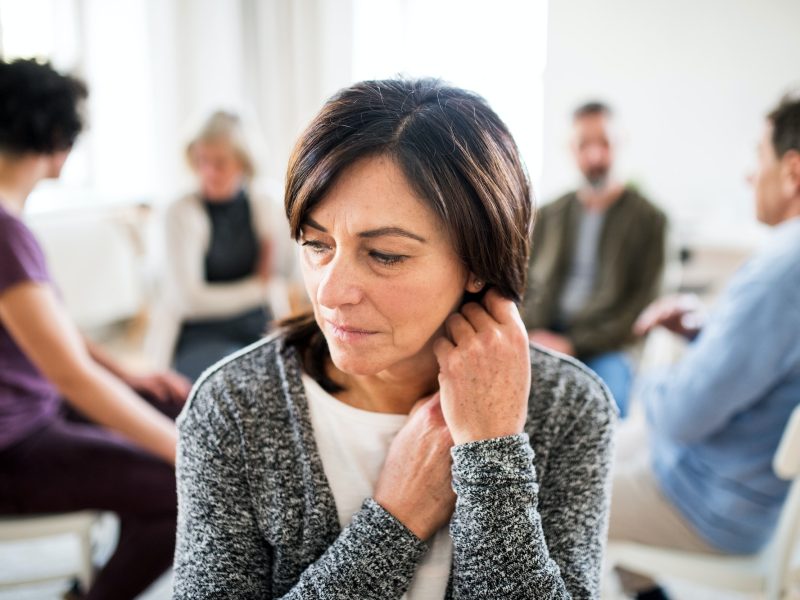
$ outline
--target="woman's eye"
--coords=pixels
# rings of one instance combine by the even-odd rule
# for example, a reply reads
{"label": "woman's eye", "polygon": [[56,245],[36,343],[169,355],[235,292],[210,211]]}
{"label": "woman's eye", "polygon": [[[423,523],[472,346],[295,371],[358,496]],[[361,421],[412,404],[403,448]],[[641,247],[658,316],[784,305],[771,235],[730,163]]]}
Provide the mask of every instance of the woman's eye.
{"label": "woman's eye", "polygon": [[328,250],[328,246],[327,245],[315,240],[307,240],[303,241],[301,245],[306,248],[308,248],[313,252],[317,254],[321,254]]}
{"label": "woman's eye", "polygon": [[383,252],[371,251],[370,256],[382,265],[387,266],[391,266],[399,264],[407,258],[407,256],[382,253]]}

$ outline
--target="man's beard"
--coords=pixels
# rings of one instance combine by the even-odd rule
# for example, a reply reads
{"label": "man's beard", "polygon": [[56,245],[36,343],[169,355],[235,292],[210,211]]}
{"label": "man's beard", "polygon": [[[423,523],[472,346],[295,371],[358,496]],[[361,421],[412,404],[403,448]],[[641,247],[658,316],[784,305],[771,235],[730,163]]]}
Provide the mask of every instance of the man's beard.
{"label": "man's beard", "polygon": [[609,179],[609,170],[605,168],[599,168],[588,171],[585,176],[586,181],[591,188],[595,191],[601,191],[607,187]]}

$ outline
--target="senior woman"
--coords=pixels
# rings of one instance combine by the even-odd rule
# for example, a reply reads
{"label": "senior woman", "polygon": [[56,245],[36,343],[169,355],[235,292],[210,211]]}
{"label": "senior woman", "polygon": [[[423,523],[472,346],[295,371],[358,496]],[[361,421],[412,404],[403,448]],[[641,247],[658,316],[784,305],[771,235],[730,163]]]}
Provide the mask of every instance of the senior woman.
{"label": "senior woman", "polygon": [[607,482],[615,411],[602,383],[576,361],[529,345],[517,308],[523,290],[532,214],[529,185],[515,145],[504,124],[479,96],[432,80],[391,80],[357,83],[329,100],[299,140],[289,164],[285,203],[292,233],[301,246],[302,271],[314,314],[289,323],[283,330],[235,355],[205,375],[179,420],[179,524],[175,568],[175,598],[302,598],[583,598],[597,596],[608,505]]}
{"label": "senior woman", "polygon": [[253,192],[249,185],[256,171],[240,118],[232,113],[218,110],[210,116],[187,146],[187,159],[198,181],[198,190],[181,198],[168,208],[166,220],[171,316],[166,329],[160,321],[155,327],[163,353],[172,353],[174,368],[194,381],[203,370],[230,353],[259,339],[266,332],[271,316],[267,303],[268,287],[272,273],[273,259],[269,199]]}

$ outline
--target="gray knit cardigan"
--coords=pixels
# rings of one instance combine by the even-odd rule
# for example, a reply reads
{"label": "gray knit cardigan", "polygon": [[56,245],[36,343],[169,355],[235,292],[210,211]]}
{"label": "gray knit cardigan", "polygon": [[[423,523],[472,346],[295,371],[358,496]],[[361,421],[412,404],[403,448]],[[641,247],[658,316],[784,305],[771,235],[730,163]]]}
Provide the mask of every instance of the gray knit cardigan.
{"label": "gray knit cardigan", "polygon": [[[346,528],[340,528],[334,499],[318,454],[301,377],[301,365],[297,351],[278,337],[260,341],[211,368],[198,382],[178,422],[179,434],[177,471],[179,510],[173,596],[178,599],[399,599],[407,589],[427,546],[370,497]],[[453,561],[446,599],[597,598],[609,500],[609,473],[616,411],[602,382],[578,362],[531,346],[532,382],[527,423],[523,434],[454,446],[452,476],[458,502],[449,527],[453,545]]]}

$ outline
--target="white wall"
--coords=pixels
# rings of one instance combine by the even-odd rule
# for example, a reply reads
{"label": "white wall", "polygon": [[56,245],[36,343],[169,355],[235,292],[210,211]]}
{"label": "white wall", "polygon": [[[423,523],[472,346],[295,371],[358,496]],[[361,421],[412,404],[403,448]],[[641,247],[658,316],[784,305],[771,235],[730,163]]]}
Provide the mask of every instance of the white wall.
{"label": "white wall", "polygon": [[753,166],[763,115],[789,86],[800,84],[800,1],[788,0],[550,0],[547,61],[545,73],[543,177],[539,183],[540,198],[547,200],[576,183],[577,176],[567,150],[571,110],[580,102],[598,96],[614,105],[623,131],[619,175],[634,181],[675,218],[678,233],[683,240],[730,244],[751,244],[761,231],[754,223],[751,191],[744,178]]}
{"label": "white wall", "polygon": [[547,0],[493,0],[490,4],[483,0],[354,0],[353,55],[353,80],[392,77],[401,74],[418,77],[439,77],[452,84],[472,90],[483,96],[511,130],[532,178],[538,180],[541,172],[542,77],[545,63],[547,30]]}

